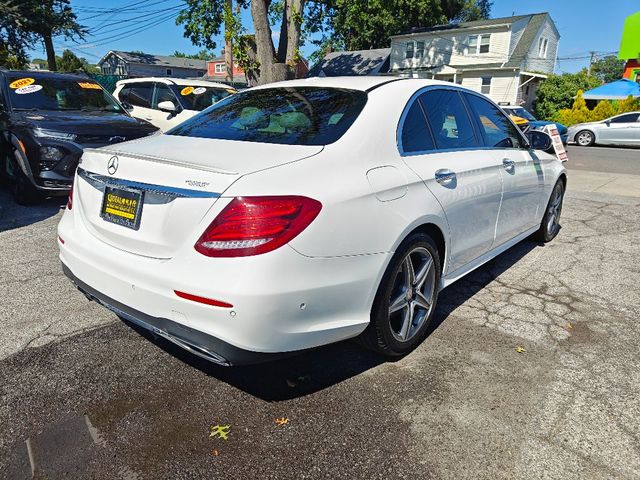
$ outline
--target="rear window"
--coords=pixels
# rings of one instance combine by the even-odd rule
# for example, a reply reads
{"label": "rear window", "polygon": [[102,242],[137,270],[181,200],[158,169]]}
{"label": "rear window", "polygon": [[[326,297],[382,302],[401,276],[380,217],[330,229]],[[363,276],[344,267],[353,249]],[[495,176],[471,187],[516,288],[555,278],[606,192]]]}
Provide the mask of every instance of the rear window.
{"label": "rear window", "polygon": [[308,145],[326,145],[337,141],[348,129],[359,115],[367,101],[366,92],[343,89],[314,87],[290,87],[249,90],[230,96],[168,132],[172,135],[266,143]]}

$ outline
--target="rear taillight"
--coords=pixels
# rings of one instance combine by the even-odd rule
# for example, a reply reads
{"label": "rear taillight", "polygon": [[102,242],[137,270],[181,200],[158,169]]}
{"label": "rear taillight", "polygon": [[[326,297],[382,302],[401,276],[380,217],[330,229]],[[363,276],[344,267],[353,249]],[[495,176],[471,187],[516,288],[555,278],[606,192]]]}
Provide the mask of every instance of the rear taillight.
{"label": "rear taillight", "polygon": [[72,182],[71,185],[71,189],[70,189],[68,198],[67,207],[70,211],[71,210],[73,205],[73,196],[74,186],[74,182]]}
{"label": "rear taillight", "polygon": [[195,249],[202,254],[211,257],[233,257],[257,255],[274,250],[290,241],[303,231],[318,215],[322,207],[320,201],[300,196],[266,196],[264,197],[238,197],[233,199],[212,222],[195,245]]}

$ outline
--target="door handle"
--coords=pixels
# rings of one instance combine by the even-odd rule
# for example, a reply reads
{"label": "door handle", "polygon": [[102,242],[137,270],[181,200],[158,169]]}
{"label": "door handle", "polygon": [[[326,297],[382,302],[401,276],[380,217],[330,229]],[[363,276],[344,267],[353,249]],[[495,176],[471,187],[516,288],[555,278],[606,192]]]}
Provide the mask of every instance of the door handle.
{"label": "door handle", "polygon": [[502,161],[503,166],[505,169],[506,170],[514,170],[515,166],[515,162],[513,160],[506,158],[505,157]]}
{"label": "door handle", "polygon": [[435,172],[435,177],[436,181],[442,185],[448,185],[455,180],[456,176],[455,172],[448,169],[440,169]]}

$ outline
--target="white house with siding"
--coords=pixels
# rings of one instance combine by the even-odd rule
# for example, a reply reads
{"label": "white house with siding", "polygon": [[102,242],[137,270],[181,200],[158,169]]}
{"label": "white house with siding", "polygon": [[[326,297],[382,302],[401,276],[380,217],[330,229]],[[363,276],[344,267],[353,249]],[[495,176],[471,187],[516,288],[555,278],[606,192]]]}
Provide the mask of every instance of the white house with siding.
{"label": "white house with siding", "polygon": [[534,100],[539,83],[554,71],[560,35],[549,13],[532,14],[438,26],[414,30],[408,33],[391,37],[390,72],[404,76],[430,78],[454,82],[471,88],[487,95],[500,104],[509,105],[522,105],[530,109]]}

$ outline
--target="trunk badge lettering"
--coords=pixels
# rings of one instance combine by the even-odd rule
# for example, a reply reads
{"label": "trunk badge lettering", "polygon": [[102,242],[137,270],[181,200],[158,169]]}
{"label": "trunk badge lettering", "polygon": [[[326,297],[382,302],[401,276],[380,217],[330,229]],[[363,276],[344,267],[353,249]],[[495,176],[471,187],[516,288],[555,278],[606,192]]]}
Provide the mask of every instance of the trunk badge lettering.
{"label": "trunk badge lettering", "polygon": [[210,182],[199,181],[193,180],[185,180],[185,183],[190,186],[193,187],[198,187],[202,188],[206,187],[210,185]]}

